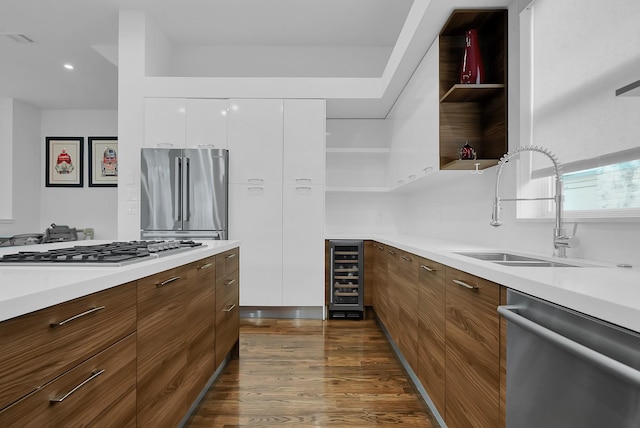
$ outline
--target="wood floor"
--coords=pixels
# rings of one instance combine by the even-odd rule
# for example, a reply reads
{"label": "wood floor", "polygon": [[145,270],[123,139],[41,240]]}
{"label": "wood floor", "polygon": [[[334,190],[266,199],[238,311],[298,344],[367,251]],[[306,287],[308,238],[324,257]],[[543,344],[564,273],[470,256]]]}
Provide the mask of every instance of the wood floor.
{"label": "wood floor", "polygon": [[242,319],[240,330],[240,358],[231,360],[186,426],[191,428],[208,427],[267,427],[280,426],[303,427],[356,427],[408,425],[416,427],[435,427],[439,426],[416,390],[375,321]]}

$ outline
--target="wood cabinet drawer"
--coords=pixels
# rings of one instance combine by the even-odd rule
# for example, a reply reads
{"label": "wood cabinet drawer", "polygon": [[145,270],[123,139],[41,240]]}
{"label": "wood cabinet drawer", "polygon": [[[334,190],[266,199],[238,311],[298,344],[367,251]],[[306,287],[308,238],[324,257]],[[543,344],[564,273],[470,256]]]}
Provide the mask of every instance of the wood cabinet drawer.
{"label": "wood cabinet drawer", "polygon": [[136,427],[136,335],[133,333],[34,392],[0,412],[0,427],[62,427],[81,426],[104,427]]}
{"label": "wood cabinet drawer", "polygon": [[224,359],[226,355],[233,347],[238,340],[239,334],[239,297],[237,293],[229,299],[216,314],[216,337],[215,341],[216,367],[220,365]]}
{"label": "wood cabinet drawer", "polygon": [[134,283],[129,283],[5,321],[0,324],[0,385],[0,409],[40,387],[125,336],[135,331],[136,325],[136,288]]}
{"label": "wood cabinet drawer", "polygon": [[445,304],[445,266],[427,259],[420,258],[418,262],[419,272],[419,320],[418,369],[417,376],[441,415],[445,415]]}
{"label": "wood cabinet drawer", "polygon": [[491,428],[499,426],[499,317],[496,309],[500,301],[500,285],[451,268],[446,268],[446,413],[445,420],[448,426],[463,427],[484,427]]}
{"label": "wood cabinet drawer", "polygon": [[137,390],[138,426],[168,427],[177,425],[185,413],[188,407],[183,395],[187,362],[185,323],[186,317],[185,302],[190,275],[195,277],[196,271],[192,265],[188,265],[166,271],[138,280],[137,369]]}
{"label": "wood cabinet drawer", "polygon": [[186,314],[184,330],[185,344],[187,351],[187,364],[188,368],[185,383],[186,387],[185,400],[189,404],[193,403],[215,370],[215,319],[216,297],[215,262],[215,258],[211,257],[191,264],[196,269],[196,274],[187,284],[185,308]]}
{"label": "wood cabinet drawer", "polygon": [[216,313],[218,313],[226,307],[228,303],[234,296],[239,294],[239,272],[236,271],[216,281]]}
{"label": "wood cabinet drawer", "polygon": [[239,247],[238,247],[219,254],[215,256],[216,264],[216,279],[220,279],[230,274],[239,270]]}

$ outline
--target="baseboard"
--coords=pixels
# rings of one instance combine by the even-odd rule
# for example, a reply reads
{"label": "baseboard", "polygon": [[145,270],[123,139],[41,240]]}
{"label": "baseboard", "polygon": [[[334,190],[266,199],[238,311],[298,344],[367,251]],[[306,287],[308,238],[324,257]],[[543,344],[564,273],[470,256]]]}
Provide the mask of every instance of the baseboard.
{"label": "baseboard", "polygon": [[240,318],[269,318],[292,319],[318,319],[322,320],[326,319],[326,309],[324,306],[316,307],[256,307],[242,306],[240,309]]}

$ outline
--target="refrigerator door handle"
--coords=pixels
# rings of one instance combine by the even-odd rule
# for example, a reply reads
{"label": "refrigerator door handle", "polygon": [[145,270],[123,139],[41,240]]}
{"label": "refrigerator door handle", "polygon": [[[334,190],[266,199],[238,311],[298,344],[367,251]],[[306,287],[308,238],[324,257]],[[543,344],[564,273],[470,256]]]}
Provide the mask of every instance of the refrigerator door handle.
{"label": "refrigerator door handle", "polygon": [[175,170],[174,187],[174,193],[175,197],[174,204],[174,211],[173,216],[175,221],[181,221],[182,194],[181,190],[182,186],[182,158],[176,156],[174,159]]}
{"label": "refrigerator door handle", "polygon": [[185,169],[185,176],[184,197],[183,214],[185,221],[190,221],[191,218],[190,213],[190,196],[191,180],[190,161],[190,157],[184,157]]}

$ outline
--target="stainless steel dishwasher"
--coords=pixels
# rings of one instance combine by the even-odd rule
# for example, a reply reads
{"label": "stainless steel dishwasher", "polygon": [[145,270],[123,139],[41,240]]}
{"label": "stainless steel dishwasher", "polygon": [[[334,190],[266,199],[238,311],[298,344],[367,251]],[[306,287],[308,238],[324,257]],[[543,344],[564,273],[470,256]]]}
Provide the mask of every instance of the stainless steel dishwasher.
{"label": "stainless steel dishwasher", "polygon": [[519,292],[508,290],[507,305],[499,307],[498,311],[507,321],[507,428],[603,428],[607,427],[624,428],[640,428],[640,334]]}

